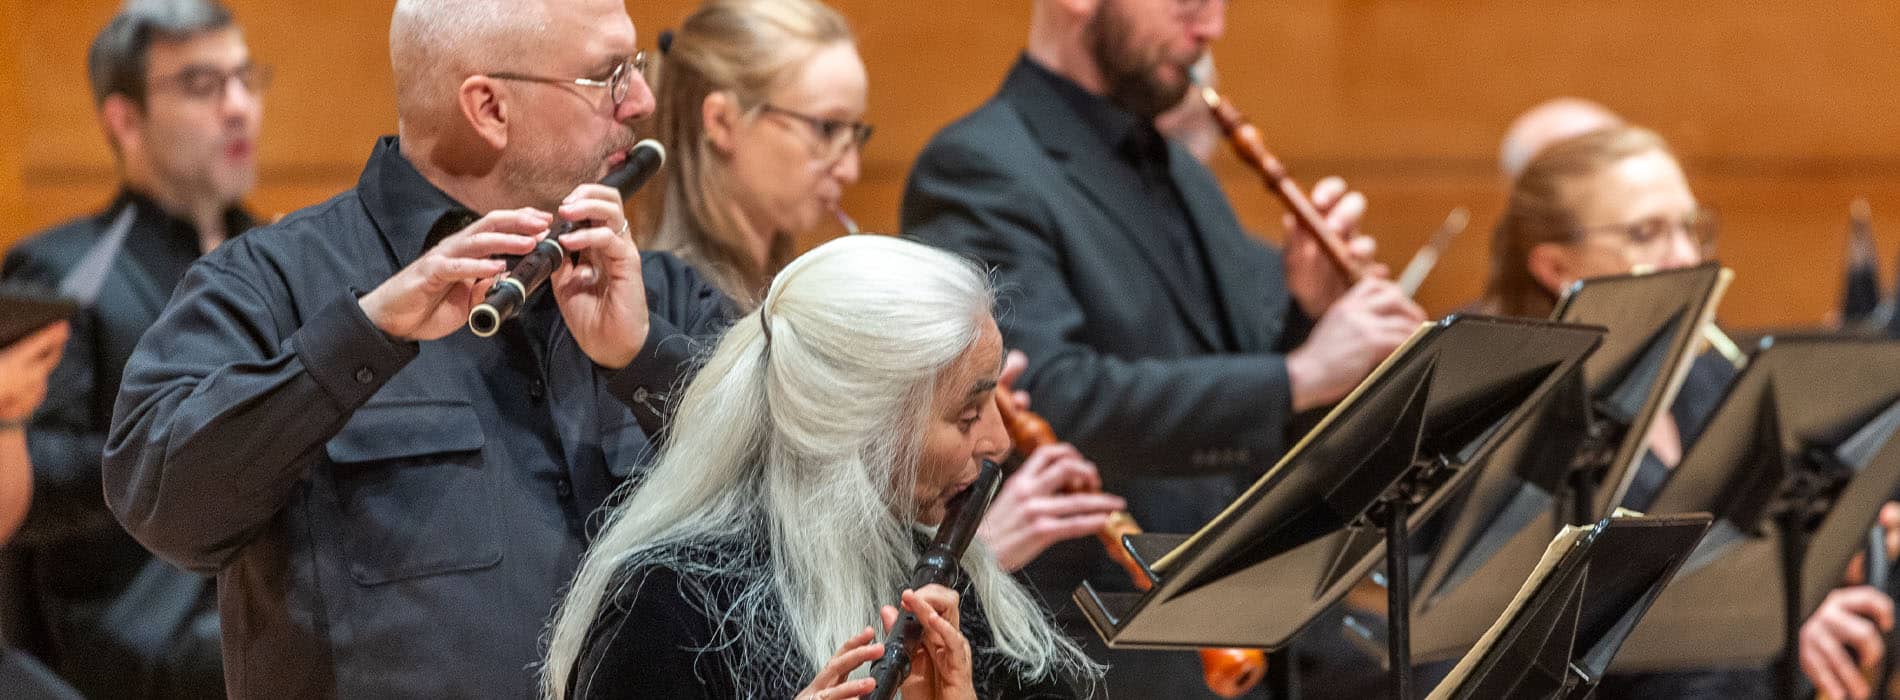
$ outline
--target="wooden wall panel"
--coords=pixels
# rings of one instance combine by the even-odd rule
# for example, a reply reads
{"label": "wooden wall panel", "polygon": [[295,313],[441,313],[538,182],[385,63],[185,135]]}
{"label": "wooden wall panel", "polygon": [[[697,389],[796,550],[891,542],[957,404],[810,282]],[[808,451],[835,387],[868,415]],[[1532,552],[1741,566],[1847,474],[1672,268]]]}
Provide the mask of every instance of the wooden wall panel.
{"label": "wooden wall panel", "polygon": [[[22,177],[24,139],[28,129],[19,88],[22,72],[24,47],[18,24],[11,22],[0,22],[0,222],[18,222],[26,217]],[[23,0],[0,0],[0,14],[16,18],[21,12]],[[6,244],[12,227],[11,223],[0,226],[0,248]]]}
{"label": "wooden wall panel", "polygon": [[[1814,324],[1831,312],[1837,296],[1847,200],[1862,194],[1872,200],[1887,269],[1900,246],[1900,181],[1900,102],[1900,15],[1882,0],[1826,0],[1814,3],[1509,0],[1297,0],[1230,3],[1226,38],[1215,46],[1225,90],[1264,130],[1271,145],[1308,184],[1326,173],[1344,175],[1373,199],[1367,227],[1381,238],[1381,257],[1397,268],[1454,205],[1470,207],[1474,222],[1420,294],[1428,310],[1444,312],[1475,296],[1484,279],[1486,238],[1503,196],[1494,168],[1497,137],[1516,112],[1550,95],[1577,94],[1598,99],[1669,138],[1686,161],[1695,190],[1724,214],[1723,257],[1740,274],[1722,311],[1727,322],[1742,326]],[[268,214],[290,211],[350,186],[374,137],[395,129],[385,36],[391,0],[325,0],[303,3],[232,0],[257,55],[278,68],[267,106],[256,209]],[[931,133],[989,96],[1023,44],[1029,3],[1019,0],[975,0],[947,3],[836,0],[857,28],[872,79],[871,116],[880,131],[865,153],[863,181],[847,195],[846,206],[868,229],[891,230],[906,171]],[[37,228],[95,208],[111,193],[112,163],[92,118],[83,78],[84,46],[118,2],[0,2],[8,17],[0,29],[0,216],[0,247]],[[1215,166],[1248,227],[1276,240],[1278,211],[1250,174],[1223,152]],[[643,46],[690,11],[693,1],[629,2]]]}

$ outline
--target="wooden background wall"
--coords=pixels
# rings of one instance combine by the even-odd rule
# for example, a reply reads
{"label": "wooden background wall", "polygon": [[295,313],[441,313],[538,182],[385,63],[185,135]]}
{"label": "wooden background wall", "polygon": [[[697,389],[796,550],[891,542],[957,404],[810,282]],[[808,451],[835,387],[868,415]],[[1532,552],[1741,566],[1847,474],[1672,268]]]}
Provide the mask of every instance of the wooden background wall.
{"label": "wooden background wall", "polygon": [[[1304,182],[1340,173],[1372,198],[1368,229],[1381,239],[1383,259],[1398,268],[1453,206],[1469,206],[1474,223],[1419,294],[1428,310],[1442,313],[1475,296],[1482,284],[1486,239],[1503,197],[1495,166],[1496,141],[1513,114],[1546,97],[1571,93],[1597,99],[1666,136],[1686,160],[1694,189],[1723,214],[1722,258],[1740,273],[1721,314],[1737,327],[1820,323],[1838,299],[1847,202],[1859,194],[1872,201],[1887,277],[1900,241],[1900,101],[1900,13],[1886,0],[1824,0],[1802,3],[1713,0],[1599,0],[1232,0],[1226,38],[1215,45],[1224,86]],[[374,137],[395,128],[385,37],[390,0],[319,0],[301,3],[231,0],[258,57],[276,67],[276,82],[267,98],[260,187],[250,202],[263,213],[289,212],[351,185]],[[871,118],[880,129],[867,150],[863,181],[847,197],[847,209],[868,228],[890,230],[909,163],[931,133],[989,96],[1022,43],[1029,4],[1023,0],[835,0],[857,28],[872,79]],[[0,244],[0,248],[45,225],[95,209],[109,197],[114,173],[84,86],[84,48],[118,3],[100,0],[50,3],[0,0]],[[1249,226],[1277,239],[1278,208],[1224,151],[1215,166]],[[643,45],[690,10],[692,1],[630,2]]]}

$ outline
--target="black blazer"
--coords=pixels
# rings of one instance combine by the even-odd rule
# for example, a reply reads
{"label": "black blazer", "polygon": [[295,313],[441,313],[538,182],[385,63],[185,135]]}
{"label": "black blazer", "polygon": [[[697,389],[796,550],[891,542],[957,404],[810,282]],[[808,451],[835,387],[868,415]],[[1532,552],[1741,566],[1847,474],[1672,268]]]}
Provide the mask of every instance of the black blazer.
{"label": "black blazer", "polygon": [[1104,173],[1132,167],[1102,147],[1102,140],[1025,57],[992,100],[939,133],[915,162],[902,203],[903,232],[975,257],[992,268],[1000,289],[997,319],[1008,344],[1029,354],[1030,366],[1020,385],[1032,393],[1036,411],[1102,468],[1106,488],[1127,497],[1134,515],[1152,532],[1188,532],[1200,526],[1281,455],[1286,445],[1291,396],[1283,357],[1307,325],[1290,300],[1278,251],[1245,234],[1211,173],[1178,144],[1169,144],[1171,173],[1206,252],[1219,309],[1190,304],[1167,243],[1157,234],[1143,193]]}

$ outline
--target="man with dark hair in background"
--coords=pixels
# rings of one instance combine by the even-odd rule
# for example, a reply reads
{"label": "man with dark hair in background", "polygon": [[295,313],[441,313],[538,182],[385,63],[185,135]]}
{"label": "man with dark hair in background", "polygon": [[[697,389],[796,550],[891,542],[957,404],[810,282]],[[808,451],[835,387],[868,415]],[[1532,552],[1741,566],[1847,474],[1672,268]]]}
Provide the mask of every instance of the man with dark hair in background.
{"label": "man with dark hair in background", "polygon": [[240,200],[254,187],[262,92],[269,74],[252,60],[242,32],[227,9],[210,0],[133,0],[108,22],[90,45],[88,71],[98,119],[117,160],[121,191],[102,211],[37,234],[6,255],[3,276],[57,287],[89,304],[75,316],[63,360],[55,371],[45,402],[27,426],[36,486],[28,519],[8,553],[7,635],[42,658],[88,697],[216,697],[223,691],[215,591],[208,578],[172,567],[149,554],[113,518],[101,496],[101,453],[123,369],[138,338],[150,327],[189,265],[201,255],[253,225]]}

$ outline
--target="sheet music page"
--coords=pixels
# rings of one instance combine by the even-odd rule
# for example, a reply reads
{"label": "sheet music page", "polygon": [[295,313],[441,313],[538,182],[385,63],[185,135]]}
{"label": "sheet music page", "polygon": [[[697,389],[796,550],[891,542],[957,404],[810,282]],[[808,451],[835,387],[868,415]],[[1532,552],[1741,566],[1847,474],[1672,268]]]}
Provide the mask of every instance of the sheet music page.
{"label": "sheet music page", "polygon": [[1555,537],[1538,563],[1507,608],[1467,654],[1459,662],[1450,673],[1428,696],[1428,700],[1445,700],[1462,685],[1488,650],[1494,645],[1531,596],[1551,574],[1563,558],[1593,526],[1571,526],[1566,527]]}

